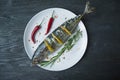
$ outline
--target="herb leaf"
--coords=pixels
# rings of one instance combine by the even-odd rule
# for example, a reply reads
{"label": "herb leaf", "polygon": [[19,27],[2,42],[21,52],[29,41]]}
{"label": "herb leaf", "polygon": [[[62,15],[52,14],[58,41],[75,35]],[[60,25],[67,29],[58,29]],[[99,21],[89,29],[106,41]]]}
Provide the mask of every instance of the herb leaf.
{"label": "herb leaf", "polygon": [[50,64],[51,64],[51,68],[52,66],[59,57],[67,50],[68,50],[68,51],[72,49],[72,48],[79,39],[81,35],[82,37],[82,31],[78,30],[72,37],[68,39],[68,40],[65,44],[63,48],[59,51],[57,55],[53,57],[48,61],[43,61],[39,63],[41,66],[46,66]]}

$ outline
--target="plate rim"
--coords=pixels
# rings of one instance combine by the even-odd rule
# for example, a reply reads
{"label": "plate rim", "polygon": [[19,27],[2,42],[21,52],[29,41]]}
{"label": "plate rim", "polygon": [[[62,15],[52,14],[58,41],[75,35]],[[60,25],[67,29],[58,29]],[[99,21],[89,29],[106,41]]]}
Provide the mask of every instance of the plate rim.
{"label": "plate rim", "polygon": [[[67,9],[55,7],[56,8],[47,8],[43,10],[39,11],[39,12],[32,16],[26,25],[24,31],[23,39],[24,49],[26,51],[28,58],[29,56],[30,61],[31,59],[28,53],[27,47],[25,45],[25,41],[26,43],[25,38],[25,33],[27,32],[27,28],[29,27],[27,27],[30,22],[31,22],[33,18],[39,14],[41,12],[46,11],[44,10],[55,9],[62,9],[68,11],[72,13],[76,16],[78,16],[76,14],[71,11],[67,10]],[[80,59],[79,57],[79,60],[73,65],[68,68],[67,68],[60,70],[50,70],[49,68],[49,70],[40,66],[37,66],[45,70],[52,71],[61,71],[66,70],[76,65],[83,57],[87,49],[88,43],[88,35],[87,30],[83,22],[82,23],[82,19],[79,23],[81,22],[81,23],[85,29],[86,37],[86,44],[82,55]]]}

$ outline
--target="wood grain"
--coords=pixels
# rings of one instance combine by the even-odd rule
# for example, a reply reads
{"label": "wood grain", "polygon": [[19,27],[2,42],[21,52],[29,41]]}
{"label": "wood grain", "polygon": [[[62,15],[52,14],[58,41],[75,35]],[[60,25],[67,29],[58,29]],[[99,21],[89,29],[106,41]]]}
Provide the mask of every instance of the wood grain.
{"label": "wood grain", "polygon": [[87,16],[83,19],[84,24],[85,23],[88,33],[89,38],[89,42],[87,50],[83,58],[78,64],[71,68],[67,70],[59,72],[52,72],[44,70],[35,66],[33,67],[30,66],[31,62],[26,53],[24,49],[23,40],[24,28],[25,30],[26,25],[31,18],[37,13],[42,10],[47,9],[45,8],[58,7],[65,8],[77,14],[81,13],[84,9],[84,5],[87,0],[0,0],[0,80],[81,80],[111,80],[120,79],[119,75],[120,69],[120,56],[119,52],[120,46],[119,47],[120,41],[120,36],[119,38],[120,30],[119,24],[120,25],[119,19],[118,17],[120,13],[119,6],[120,8],[119,1],[117,0],[90,0],[90,1],[96,8],[96,12]]}

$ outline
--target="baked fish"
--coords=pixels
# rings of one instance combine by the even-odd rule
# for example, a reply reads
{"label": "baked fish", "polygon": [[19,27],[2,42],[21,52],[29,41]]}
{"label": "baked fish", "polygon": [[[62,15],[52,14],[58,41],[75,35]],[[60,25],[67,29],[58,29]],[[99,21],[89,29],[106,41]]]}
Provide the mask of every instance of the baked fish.
{"label": "baked fish", "polygon": [[55,29],[52,33],[47,36],[47,38],[45,38],[43,42],[39,45],[35,51],[33,56],[32,58],[32,62],[33,64],[37,64],[43,61],[49,54],[54,52],[60,48],[69,38],[75,31],[76,27],[77,29],[78,24],[83,16],[88,13],[92,12],[93,10],[93,8],[89,6],[89,2],[87,2],[86,5],[85,9],[83,13],[83,14],[76,16],[75,17],[70,19],[66,21]]}

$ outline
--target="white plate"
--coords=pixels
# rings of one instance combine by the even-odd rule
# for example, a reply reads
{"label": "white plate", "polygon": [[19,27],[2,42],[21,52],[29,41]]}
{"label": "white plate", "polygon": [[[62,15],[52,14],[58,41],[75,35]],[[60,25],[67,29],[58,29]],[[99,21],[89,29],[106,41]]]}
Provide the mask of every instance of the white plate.
{"label": "white plate", "polygon": [[[31,59],[33,55],[35,50],[38,46],[47,36],[46,34],[45,36],[45,34],[47,27],[48,22],[50,17],[51,17],[53,10],[55,11],[55,14],[54,14],[56,17],[53,24],[51,29],[48,35],[56,28],[60,25],[67,20],[72,18],[76,16],[74,13],[65,9],[59,8],[49,8],[51,9],[47,9],[40,12],[34,16],[32,18],[28,23],[25,30],[24,35],[24,46],[28,56],[29,56],[30,60]],[[78,26],[78,28],[80,28],[82,32],[82,38],[80,38],[78,42],[76,44],[69,52],[65,52],[60,58],[61,59],[58,59],[52,67],[48,66],[46,67],[42,67],[39,65],[37,65],[44,69],[52,71],[59,71],[67,69],[71,67],[77,63],[82,57],[85,51],[87,46],[87,42],[88,38],[87,37],[87,33],[84,25],[81,20]],[[40,24],[40,22],[41,22],[43,18],[45,18],[44,23],[43,21],[42,27],[38,32],[36,35],[35,39],[39,41],[35,44],[32,43],[31,39],[31,35],[32,31],[36,25]],[[56,53],[58,52],[54,53],[54,54],[58,54]]]}

